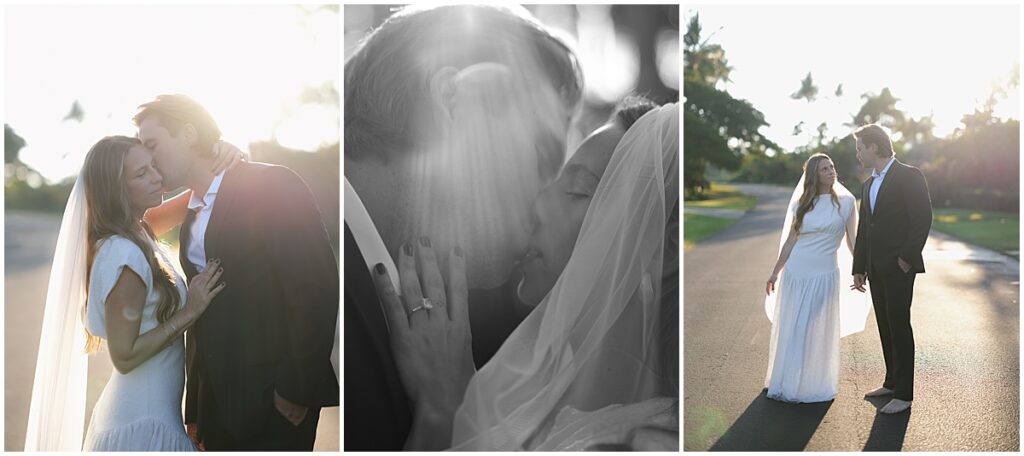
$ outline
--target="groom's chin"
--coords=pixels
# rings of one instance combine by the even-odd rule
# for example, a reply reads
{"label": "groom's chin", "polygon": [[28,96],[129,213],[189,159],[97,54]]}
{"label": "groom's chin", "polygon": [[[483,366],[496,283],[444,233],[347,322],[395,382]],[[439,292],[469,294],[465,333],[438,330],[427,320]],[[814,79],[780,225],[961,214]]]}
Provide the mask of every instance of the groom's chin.
{"label": "groom's chin", "polygon": [[506,284],[511,277],[514,270],[514,264],[509,263],[507,266],[501,267],[492,264],[475,267],[471,265],[467,267],[467,285],[469,289],[494,289]]}

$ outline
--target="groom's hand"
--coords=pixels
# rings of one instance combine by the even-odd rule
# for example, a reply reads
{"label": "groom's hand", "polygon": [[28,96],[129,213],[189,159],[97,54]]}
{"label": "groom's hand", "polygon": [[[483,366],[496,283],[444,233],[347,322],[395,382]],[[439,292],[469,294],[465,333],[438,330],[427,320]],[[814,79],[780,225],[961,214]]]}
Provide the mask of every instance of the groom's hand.
{"label": "groom's hand", "polygon": [[866,278],[865,274],[854,274],[854,284],[850,286],[851,290],[856,290],[862,292],[866,292],[865,286],[866,282]]}
{"label": "groom's hand", "polygon": [[192,441],[195,447],[200,451],[205,451],[204,444],[198,439],[197,428],[197,423],[187,423],[186,426],[186,432],[189,437]]}
{"label": "groom's hand", "polygon": [[285,418],[294,426],[299,426],[303,420],[307,412],[307,407],[297,404],[291,402],[279,395],[275,388],[274,395],[274,404],[279,413]]}
{"label": "groom's hand", "polygon": [[911,269],[912,265],[904,260],[900,257],[898,257],[898,262],[899,266],[904,273],[908,273]]}

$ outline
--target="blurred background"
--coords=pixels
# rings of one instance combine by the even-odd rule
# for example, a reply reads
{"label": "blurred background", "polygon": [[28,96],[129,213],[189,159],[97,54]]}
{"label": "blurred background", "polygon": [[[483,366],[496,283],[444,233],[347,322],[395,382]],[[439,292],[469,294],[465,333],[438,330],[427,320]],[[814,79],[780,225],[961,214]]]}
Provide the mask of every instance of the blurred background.
{"label": "blurred background", "polygon": [[[677,102],[679,98],[679,5],[524,5],[532,14],[573,48],[579,58],[585,80],[585,94],[582,109],[572,128],[567,145],[570,155],[580,140],[607,120],[618,100],[629,94],[643,94],[659,103]],[[354,52],[362,38],[400,7],[396,5],[344,5],[344,42],[346,59]]]}
{"label": "blurred background", "polygon": [[[340,64],[339,8],[335,5],[181,6],[5,6],[5,90],[3,95],[5,168],[5,450],[22,450],[47,281],[61,215],[72,185],[90,147],[104,135],[136,135],[131,119],[139,105],[163,93],[184,93],[196,99],[210,111],[224,133],[224,139],[251,153],[251,160],[285,165],[300,174],[314,193],[338,256],[339,196],[339,114]],[[105,349],[91,358],[86,420],[111,371],[109,357]],[[315,449],[338,452],[338,407],[323,410]],[[177,248],[176,234],[163,239]]]}
{"label": "blurred background", "polygon": [[[684,182],[687,207],[748,209],[753,203],[725,182],[773,183],[793,187],[800,178],[802,165],[812,153],[826,153],[833,159],[841,182],[859,198],[862,184],[870,175],[856,160],[852,132],[857,126],[877,122],[891,132],[897,159],[921,169],[927,177],[936,218],[933,228],[1018,258],[1019,254],[1019,112],[1020,108],[1019,9],[1013,5],[977,7],[946,5],[873,8],[846,6],[811,7],[743,6],[705,7],[685,10],[684,60],[685,126]],[[729,220],[693,213],[686,214],[688,245],[720,230]]]}

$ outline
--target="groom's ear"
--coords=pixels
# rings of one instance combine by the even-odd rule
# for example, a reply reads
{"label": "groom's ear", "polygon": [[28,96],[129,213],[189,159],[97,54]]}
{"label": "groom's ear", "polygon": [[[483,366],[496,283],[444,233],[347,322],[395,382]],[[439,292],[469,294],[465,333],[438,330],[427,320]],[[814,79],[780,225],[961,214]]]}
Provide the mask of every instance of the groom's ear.
{"label": "groom's ear", "polygon": [[192,123],[186,123],[181,126],[177,136],[181,136],[182,140],[184,140],[186,145],[193,147],[197,144],[198,140],[198,132],[196,128]]}
{"label": "groom's ear", "polygon": [[435,103],[443,110],[446,117],[450,119],[454,119],[454,112],[456,105],[456,100],[457,92],[456,81],[459,71],[455,68],[450,66],[446,66],[437,71],[430,79],[429,86],[431,96]]}

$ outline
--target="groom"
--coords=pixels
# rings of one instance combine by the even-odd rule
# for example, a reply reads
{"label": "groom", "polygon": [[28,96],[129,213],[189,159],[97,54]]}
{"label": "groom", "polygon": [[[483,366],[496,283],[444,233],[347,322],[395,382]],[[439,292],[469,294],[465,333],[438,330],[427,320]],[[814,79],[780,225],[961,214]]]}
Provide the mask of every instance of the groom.
{"label": "groom", "polygon": [[857,158],[865,168],[872,168],[872,176],[862,186],[859,222],[853,259],[854,289],[864,292],[864,283],[871,282],[871,295],[882,345],[886,371],[885,379],[881,387],[865,395],[871,397],[892,395],[892,399],[879,410],[885,414],[900,413],[910,408],[913,396],[914,355],[915,351],[910,311],[916,274],[925,272],[922,251],[927,239],[932,220],[931,202],[925,177],[919,169],[903,164],[895,159],[889,135],[878,125],[872,124],[861,127],[854,132]]}
{"label": "groom", "polygon": [[338,266],[314,197],[300,177],[285,167],[259,163],[243,163],[214,176],[210,170],[211,148],[221,134],[212,116],[194,100],[182,95],[162,95],[142,105],[133,120],[138,127],[138,137],[151,152],[167,190],[187,186],[193,193],[180,232],[180,263],[189,280],[203,270],[208,259],[220,259],[226,287],[187,334],[187,384],[185,422],[191,434],[207,451],[266,450],[312,451],[320,408],[339,405],[339,387],[330,359],[338,310]]}
{"label": "groom", "polygon": [[443,258],[457,245],[466,253],[473,352],[477,367],[489,359],[526,313],[511,300],[516,282],[510,279],[515,259],[527,243],[530,207],[541,187],[555,176],[564,159],[566,130],[581,97],[582,81],[574,54],[521,7],[465,6],[409,7],[394,14],[368,36],[345,64],[345,343],[345,451],[401,450],[411,428],[412,410],[391,355],[388,326],[369,269],[381,262],[394,274],[393,262],[403,245],[424,235]]}

